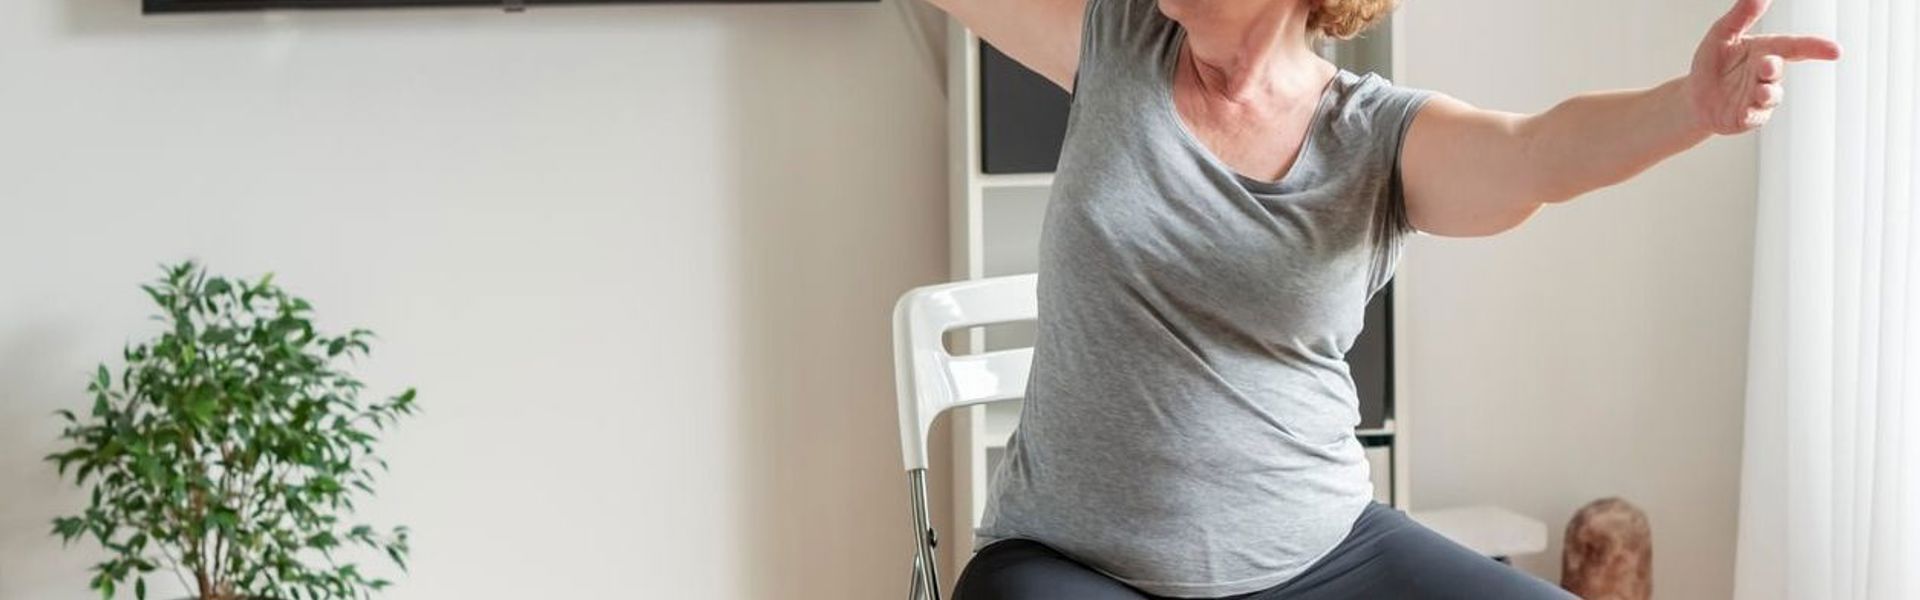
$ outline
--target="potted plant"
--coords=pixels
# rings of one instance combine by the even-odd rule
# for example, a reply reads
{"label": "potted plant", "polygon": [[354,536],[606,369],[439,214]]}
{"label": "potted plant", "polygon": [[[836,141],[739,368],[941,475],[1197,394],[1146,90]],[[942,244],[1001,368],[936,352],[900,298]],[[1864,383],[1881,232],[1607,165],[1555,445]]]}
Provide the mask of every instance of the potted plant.
{"label": "potted plant", "polygon": [[66,422],[60,439],[71,448],[47,456],[62,476],[90,489],[90,501],[83,513],[54,519],[53,533],[66,542],[89,536],[107,550],[108,558],[94,566],[90,586],[107,599],[130,588],[135,598],[146,599],[148,577],[168,570],[200,600],[367,598],[388,585],[350,559],[360,553],[382,553],[404,571],[409,550],[407,528],[380,529],[349,521],[357,494],[371,494],[374,474],[387,466],[373,451],[378,434],[415,409],[413,389],[372,403],[359,399],[363,384],[342,369],[342,363],[367,354],[371,332],[357,329],[336,337],[318,332],[311,321],[311,305],[274,285],[271,274],[254,281],[209,276],[202,267],[189,262],[165,268],[164,278],[142,287],[159,308],[159,337],[123,349],[124,366],[116,378],[101,364],[88,385],[92,409],[83,417],[65,409],[56,414]]}

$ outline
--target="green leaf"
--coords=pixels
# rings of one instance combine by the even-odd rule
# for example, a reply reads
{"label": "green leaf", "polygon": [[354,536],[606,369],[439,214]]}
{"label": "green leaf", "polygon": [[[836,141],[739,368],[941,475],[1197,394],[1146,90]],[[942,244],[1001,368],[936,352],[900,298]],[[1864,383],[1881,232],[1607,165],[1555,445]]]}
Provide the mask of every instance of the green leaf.
{"label": "green leaf", "polygon": [[216,529],[224,532],[231,530],[239,524],[239,518],[237,513],[231,509],[224,507],[215,507],[207,513],[206,522],[208,529]]}
{"label": "green leaf", "polygon": [[392,561],[404,571],[408,571],[408,566],[405,557],[405,550],[397,547],[389,546],[386,550],[387,554]]}
{"label": "green leaf", "polygon": [[76,448],[61,453],[51,454],[44,458],[48,461],[56,462],[57,466],[57,470],[63,477],[68,466],[74,462],[84,460],[92,454],[92,451],[86,448]]}
{"label": "green leaf", "polygon": [[135,592],[135,596],[137,600],[145,600],[146,596],[146,586],[144,582],[144,577],[136,579]]}
{"label": "green leaf", "polygon": [[85,531],[86,525],[85,521],[76,517],[60,517],[55,519],[53,533],[60,536],[64,542],[70,542]]}
{"label": "green leaf", "polygon": [[217,399],[208,391],[201,389],[188,398],[188,403],[186,407],[189,416],[196,422],[204,425],[209,424],[213,421],[218,405]]}
{"label": "green leaf", "polygon": [[148,285],[141,285],[140,288],[146,292],[156,305],[166,307],[171,305],[170,301],[171,297],[155,287]]}
{"label": "green leaf", "polygon": [[306,540],[306,544],[310,547],[317,549],[324,550],[338,546],[338,540],[331,532],[322,531],[311,536]]}

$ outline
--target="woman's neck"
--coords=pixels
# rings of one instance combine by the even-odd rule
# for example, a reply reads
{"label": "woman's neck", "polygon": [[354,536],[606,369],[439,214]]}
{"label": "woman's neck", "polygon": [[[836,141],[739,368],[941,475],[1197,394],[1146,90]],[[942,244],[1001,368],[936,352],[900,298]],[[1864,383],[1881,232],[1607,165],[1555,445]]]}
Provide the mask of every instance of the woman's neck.
{"label": "woman's neck", "polygon": [[1184,29],[1189,59],[1201,88],[1209,95],[1231,102],[1248,102],[1276,95],[1289,96],[1319,91],[1332,68],[1313,51],[1305,27],[1310,14],[1304,2],[1271,2],[1250,14],[1238,15],[1217,13],[1176,18]]}

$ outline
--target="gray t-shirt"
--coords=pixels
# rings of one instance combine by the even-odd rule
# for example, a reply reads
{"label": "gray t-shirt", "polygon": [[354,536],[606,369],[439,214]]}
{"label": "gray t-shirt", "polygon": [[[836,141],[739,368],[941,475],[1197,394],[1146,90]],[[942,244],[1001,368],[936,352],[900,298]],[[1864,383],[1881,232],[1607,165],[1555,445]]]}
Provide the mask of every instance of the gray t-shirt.
{"label": "gray t-shirt", "polygon": [[1033,539],[1151,594],[1184,597],[1228,596],[1272,587],[1293,578],[1342,540],[1373,495],[1367,463],[1353,430],[1359,422],[1356,391],[1343,357],[1362,328],[1365,304],[1390,276],[1409,233],[1396,172],[1403,133],[1428,94],[1341,70],[1322,95],[1300,156],[1280,182],[1263,182],[1236,174],[1187,131],[1172,103],[1171,74],[1183,30],[1158,12],[1155,0],[1089,0],[1068,134],[1043,225],[1039,271],[1039,328],[1026,404],[993,483],[976,547],[1007,538]]}

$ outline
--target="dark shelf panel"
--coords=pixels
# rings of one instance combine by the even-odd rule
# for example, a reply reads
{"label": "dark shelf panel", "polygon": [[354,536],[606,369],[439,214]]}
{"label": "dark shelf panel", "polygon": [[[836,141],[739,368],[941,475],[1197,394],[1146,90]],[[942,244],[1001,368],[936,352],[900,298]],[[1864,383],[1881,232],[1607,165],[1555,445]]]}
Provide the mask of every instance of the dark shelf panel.
{"label": "dark shelf panel", "polygon": [[988,174],[1050,173],[1056,169],[1066,129],[1071,97],[1056,84],[1023,66],[983,41],[980,46],[981,169]]}
{"label": "dark shelf panel", "polygon": [[1362,429],[1380,429],[1388,417],[1393,414],[1392,324],[1392,286],[1390,282],[1372,300],[1366,310],[1364,328],[1346,357],[1358,396]]}

